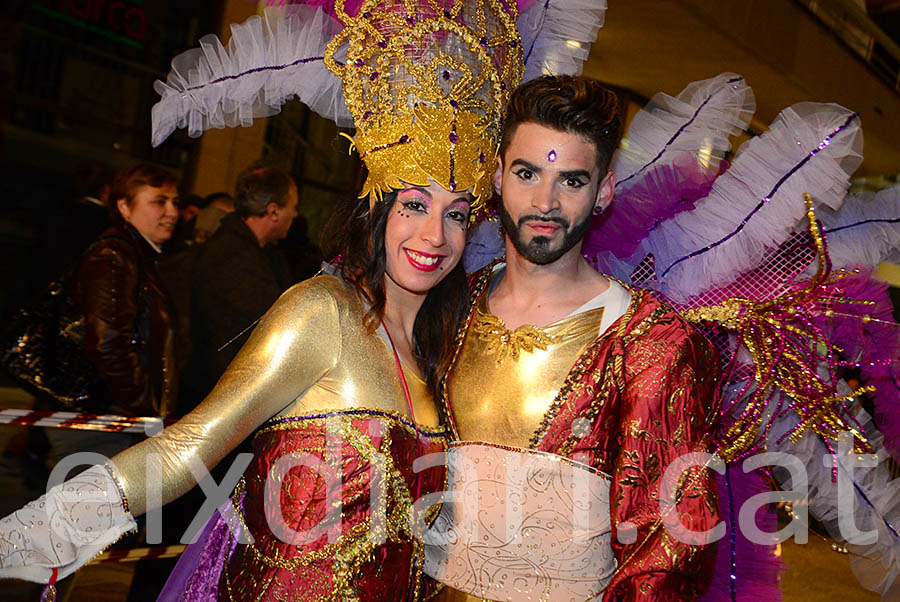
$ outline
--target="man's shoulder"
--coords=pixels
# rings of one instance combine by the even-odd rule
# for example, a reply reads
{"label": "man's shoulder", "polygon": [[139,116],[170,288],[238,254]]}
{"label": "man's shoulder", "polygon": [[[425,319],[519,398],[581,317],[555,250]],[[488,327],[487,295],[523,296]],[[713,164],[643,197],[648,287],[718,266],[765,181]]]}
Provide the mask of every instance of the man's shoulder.
{"label": "man's shoulder", "polygon": [[228,215],[223,219],[219,228],[211,235],[209,239],[204,245],[204,249],[213,249],[225,247],[244,246],[251,248],[255,247],[260,248],[258,243],[249,227],[235,214],[233,213]]}
{"label": "man's shoulder", "polygon": [[676,343],[689,343],[710,346],[709,342],[703,334],[693,324],[689,322],[670,304],[653,291],[648,289],[631,288],[632,298],[632,307],[628,309],[630,314],[626,326],[621,330],[627,342],[639,340],[663,339]]}
{"label": "man's shoulder", "polygon": [[[243,235],[234,224],[226,224],[223,220],[223,225],[197,250],[196,269],[200,271],[226,271],[233,275],[239,270],[248,268],[250,263],[266,264],[266,255],[255,239]],[[249,234],[253,236],[252,232],[247,228]],[[242,220],[237,220],[242,227]]]}

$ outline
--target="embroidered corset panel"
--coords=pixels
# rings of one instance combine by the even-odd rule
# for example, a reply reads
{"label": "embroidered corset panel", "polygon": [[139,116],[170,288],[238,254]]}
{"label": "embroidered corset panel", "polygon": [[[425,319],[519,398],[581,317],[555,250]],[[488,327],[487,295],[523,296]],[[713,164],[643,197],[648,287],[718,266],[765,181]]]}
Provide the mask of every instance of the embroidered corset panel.
{"label": "embroidered corset panel", "polygon": [[446,449],[447,434],[436,429],[414,429],[408,420],[396,414],[374,410],[358,409],[276,419],[263,426],[253,439],[254,457],[235,493],[235,506],[254,542],[238,546],[224,570],[219,588],[220,599],[237,601],[340,600],[392,601],[417,599],[422,590],[421,544],[413,537],[408,517],[412,503],[423,495],[444,490],[446,472],[443,466],[413,472],[414,458]]}

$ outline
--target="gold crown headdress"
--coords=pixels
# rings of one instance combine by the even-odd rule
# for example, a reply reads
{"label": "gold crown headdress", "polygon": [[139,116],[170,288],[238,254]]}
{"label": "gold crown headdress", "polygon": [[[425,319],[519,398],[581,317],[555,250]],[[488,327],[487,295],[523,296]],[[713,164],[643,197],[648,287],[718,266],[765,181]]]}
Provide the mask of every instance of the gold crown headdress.
{"label": "gold crown headdress", "polygon": [[356,125],[355,144],[370,172],[362,192],[375,198],[405,182],[422,186],[433,180],[449,190],[472,190],[476,197],[474,209],[482,208],[491,190],[491,179],[502,121],[509,94],[524,78],[550,72],[577,73],[604,15],[604,0],[294,0],[288,5],[266,8],[261,15],[231,26],[231,37],[226,46],[216,36],[203,36],[198,47],[174,57],[168,79],[153,84],[162,97],[152,110],[152,144],[158,147],[176,128],[185,127],[193,137],[208,129],[250,125],[255,118],[279,113],[281,106],[295,96],[313,110],[343,127]]}
{"label": "gold crown headdress", "polygon": [[521,42],[516,23],[517,13],[514,2],[492,0],[365,0],[354,18],[348,15],[341,0],[335,3],[335,14],[346,26],[327,46],[325,65],[342,80],[344,98],[357,129],[354,143],[370,172],[359,196],[380,194],[402,187],[402,182],[425,187],[431,179],[449,191],[472,190],[476,198],[474,209],[481,209],[489,196],[503,113],[510,92],[520,83],[523,71]]}

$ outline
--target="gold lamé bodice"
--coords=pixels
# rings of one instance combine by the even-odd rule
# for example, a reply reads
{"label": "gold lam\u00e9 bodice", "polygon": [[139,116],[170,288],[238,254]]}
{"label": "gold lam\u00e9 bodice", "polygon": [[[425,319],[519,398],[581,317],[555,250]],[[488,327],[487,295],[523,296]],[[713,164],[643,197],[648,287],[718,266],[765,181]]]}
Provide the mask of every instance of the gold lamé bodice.
{"label": "gold lam\u00e9 bodice", "polygon": [[[311,353],[320,353],[330,367],[304,390],[299,392],[296,401],[278,416],[306,415],[312,411],[364,408],[392,411],[408,416],[409,412],[405,394],[397,370],[397,361],[388,341],[377,331],[371,334],[364,323],[366,310],[354,288],[339,278],[324,276],[317,279],[333,298],[335,303],[330,303],[327,298],[306,309],[309,315],[300,318],[307,322],[320,325],[313,347],[303,346],[295,351],[298,364]],[[438,426],[439,418],[430,392],[425,382],[404,364],[403,368],[417,423],[431,427]]]}
{"label": "gold lam\u00e9 bodice", "polygon": [[[262,319],[213,390],[196,409],[160,434],[117,455],[113,461],[135,514],[144,513],[147,503],[146,457],[159,458],[165,477],[160,500],[165,504],[196,485],[195,470],[213,466],[267,420],[276,417],[298,416],[324,410],[337,411],[353,408],[378,409],[410,417],[394,353],[377,332],[369,333],[364,324],[365,310],[355,288],[334,276],[319,276],[296,285],[283,294]],[[427,386],[409,370],[405,370],[416,421],[425,426],[438,426],[438,415]]]}
{"label": "gold lam\u00e9 bodice", "polygon": [[526,325],[509,332],[500,318],[489,313],[487,293],[480,298],[454,367],[448,379],[448,395],[453,418],[461,439],[490,442],[520,447],[526,447],[579,355],[589,343],[599,336],[605,308],[601,307],[578,313],[541,328]]}

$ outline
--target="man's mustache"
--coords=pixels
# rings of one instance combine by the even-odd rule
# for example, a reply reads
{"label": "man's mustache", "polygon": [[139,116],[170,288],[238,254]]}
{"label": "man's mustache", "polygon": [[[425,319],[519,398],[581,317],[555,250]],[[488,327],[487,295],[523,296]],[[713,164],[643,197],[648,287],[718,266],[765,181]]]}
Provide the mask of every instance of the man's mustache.
{"label": "man's mustache", "polygon": [[570,221],[562,217],[558,217],[541,215],[528,215],[520,217],[517,223],[518,227],[522,228],[526,222],[532,221],[551,222],[557,223],[565,229],[569,229]]}

